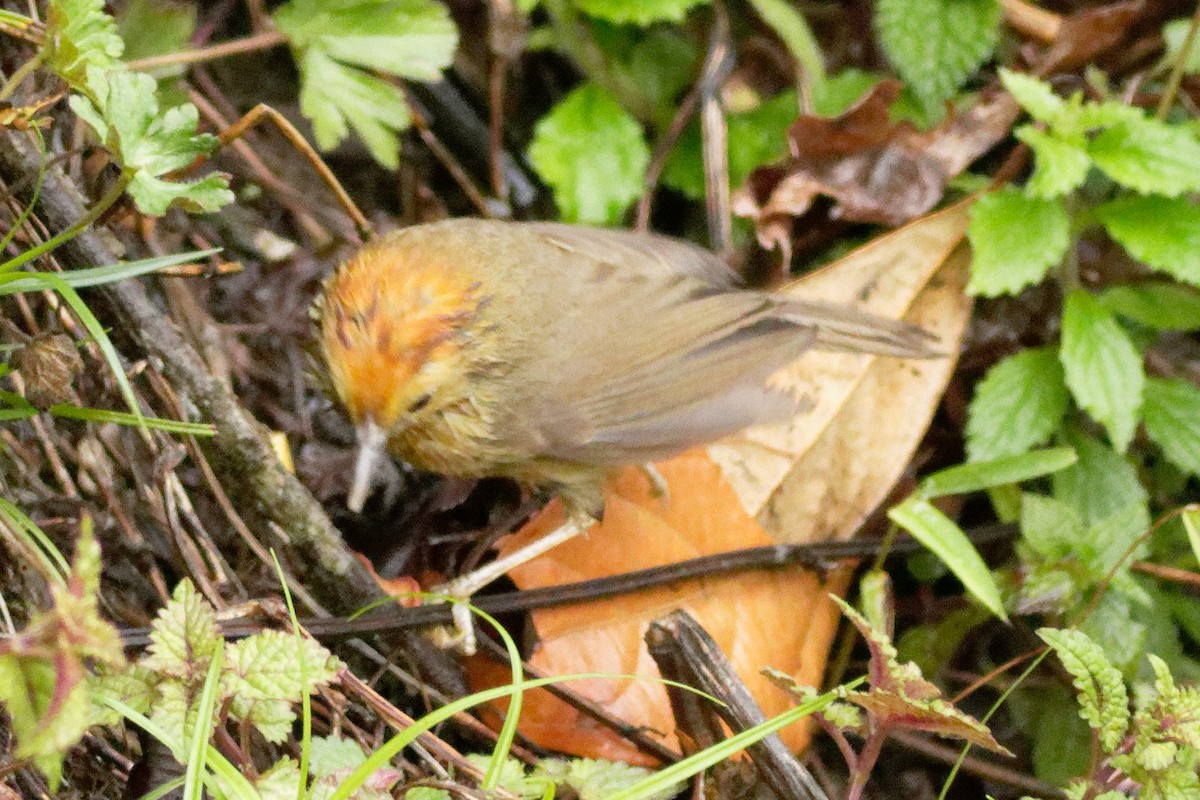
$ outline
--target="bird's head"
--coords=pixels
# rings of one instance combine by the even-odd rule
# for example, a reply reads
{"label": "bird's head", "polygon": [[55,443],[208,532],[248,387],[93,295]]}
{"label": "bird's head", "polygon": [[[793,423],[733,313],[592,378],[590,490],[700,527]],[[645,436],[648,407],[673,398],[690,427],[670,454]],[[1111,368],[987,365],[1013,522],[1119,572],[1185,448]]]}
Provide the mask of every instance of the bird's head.
{"label": "bird's head", "polygon": [[465,342],[462,329],[473,319],[479,306],[477,284],[458,266],[428,257],[396,240],[385,239],[367,247],[343,264],[326,284],[319,306],[321,347],[330,383],[357,429],[359,451],[348,507],[360,511],[369,489],[373,466],[392,436],[416,422],[422,414],[434,411],[448,384],[462,379],[460,354]]}

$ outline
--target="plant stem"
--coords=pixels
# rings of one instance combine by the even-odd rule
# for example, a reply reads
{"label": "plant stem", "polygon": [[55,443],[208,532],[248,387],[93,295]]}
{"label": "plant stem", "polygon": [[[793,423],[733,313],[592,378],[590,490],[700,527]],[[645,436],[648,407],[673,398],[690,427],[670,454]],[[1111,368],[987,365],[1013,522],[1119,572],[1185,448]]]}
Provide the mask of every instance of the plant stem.
{"label": "plant stem", "polygon": [[0,89],[0,102],[6,101],[20,84],[41,64],[41,53],[39,52],[19,66]]}
{"label": "plant stem", "polygon": [[88,227],[121,198],[130,179],[128,175],[123,174],[100,200],[79,219],[76,223],[66,230],[19,255],[11,260],[0,265],[0,274],[14,270],[28,262],[52,250],[77,235]]}
{"label": "plant stem", "polygon": [[1186,35],[1169,76],[1156,112],[1156,119],[1164,119],[1170,108],[1178,91],[1190,52],[1197,37],[1197,32],[1200,27],[1200,5],[1198,5],[1194,13]]}
{"label": "plant stem", "polygon": [[127,66],[133,70],[146,71],[162,67],[202,63],[238,54],[263,50],[287,43],[288,39],[281,31],[272,30],[245,38],[224,42],[208,47],[192,50],[147,57],[129,62]]}

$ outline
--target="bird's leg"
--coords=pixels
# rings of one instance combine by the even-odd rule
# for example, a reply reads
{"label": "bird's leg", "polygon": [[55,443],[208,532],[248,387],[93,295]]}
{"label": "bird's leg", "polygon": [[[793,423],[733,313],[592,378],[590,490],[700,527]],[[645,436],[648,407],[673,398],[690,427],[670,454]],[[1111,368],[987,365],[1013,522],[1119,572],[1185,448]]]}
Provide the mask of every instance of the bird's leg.
{"label": "bird's leg", "polygon": [[670,489],[669,484],[665,477],[653,462],[648,462],[639,466],[640,470],[650,482],[652,495],[663,503],[664,506],[669,504],[670,500]]}
{"label": "bird's leg", "polygon": [[[438,587],[435,591],[456,599],[467,600],[474,594],[511,570],[543,554],[553,548],[585,532],[598,521],[593,515],[577,512],[569,514],[561,525],[545,535],[511,553]],[[455,646],[467,655],[473,654],[477,646],[469,608],[462,603],[455,603],[452,611],[455,633],[442,643]]]}

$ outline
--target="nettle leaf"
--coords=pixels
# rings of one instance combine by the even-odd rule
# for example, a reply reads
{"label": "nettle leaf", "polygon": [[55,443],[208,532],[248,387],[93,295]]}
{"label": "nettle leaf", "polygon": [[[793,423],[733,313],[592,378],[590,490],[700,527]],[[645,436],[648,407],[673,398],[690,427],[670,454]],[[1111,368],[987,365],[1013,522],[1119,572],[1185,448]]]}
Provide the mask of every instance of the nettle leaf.
{"label": "nettle leaf", "polygon": [[1145,512],[1148,496],[1138,477],[1136,469],[1127,459],[1102,442],[1077,430],[1068,429],[1063,438],[1075,451],[1079,459],[1076,464],[1051,476],[1055,497],[1071,505],[1078,510],[1087,526],[1107,519],[1133,504],[1140,504]]}
{"label": "nettle leaf", "polygon": [[267,630],[236,642],[227,649],[227,666],[230,673],[229,690],[232,694],[231,716],[254,724],[268,741],[281,742],[289,735],[295,715],[291,705],[300,701],[302,696],[331,681],[343,665],[318,642],[283,631]]}
{"label": "nettle leaf", "polygon": [[1138,422],[1145,379],[1141,356],[1125,331],[1106,308],[1085,290],[1074,290],[1067,297],[1064,308],[1061,356],[1066,383],[1081,407],[1104,426],[1117,450],[1123,452],[1130,442]]}
{"label": "nettle leaf", "polygon": [[1031,493],[1022,494],[1020,526],[1023,540],[1045,561],[1059,561],[1072,556],[1083,537],[1085,529],[1081,515],[1070,505],[1050,497]]}
{"label": "nettle leaf", "polygon": [[588,15],[614,23],[630,23],[642,26],[647,26],[655,22],[680,22],[691,8],[708,2],[708,0],[639,0],[632,2],[628,0],[573,0],[573,5]]}
{"label": "nettle leaf", "polygon": [[1127,691],[1121,674],[1109,661],[1100,647],[1080,631],[1043,628],[1036,632],[1057,654],[1064,667],[1073,677],[1080,704],[1080,714],[1097,733],[1102,744],[1108,752],[1113,752],[1121,742],[1130,721]]}
{"label": "nettle leaf", "polygon": [[567,221],[593,223],[614,223],[641,193],[650,155],[640,124],[607,92],[594,84],[584,84],[570,93],[537,123],[528,153],[531,161],[544,181],[553,188],[557,205]]}
{"label": "nettle leaf", "polygon": [[305,51],[317,49],[338,61],[421,81],[437,80],[452,60],[458,41],[458,31],[445,5],[429,0],[341,0],[333,4],[326,0],[292,0],[274,12],[275,22],[296,48]]}
{"label": "nettle leaf", "polygon": [[342,0],[335,4],[322,0],[292,0],[275,11],[274,19],[281,32],[289,38],[302,76],[301,111],[312,120],[318,145],[327,151],[341,142],[352,128],[363,139],[374,158],[389,169],[398,165],[398,132],[408,128],[411,120],[402,92],[385,80],[369,74],[373,70],[415,80],[436,81],[451,62],[458,40],[458,31],[445,6],[432,0]]}
{"label": "nettle leaf", "polygon": [[1055,347],[1028,348],[1004,359],[991,368],[978,384],[969,408],[966,430],[967,452],[970,461],[983,461],[1024,452],[1047,441],[1061,424],[1069,406],[1069,394],[1064,381],[1063,369]]}
{"label": "nettle leaf", "polygon": [[999,76],[1003,85],[1025,111],[1036,120],[1053,126],[1060,120],[1067,107],[1066,102],[1054,92],[1049,83],[1029,75],[1000,67]]}
{"label": "nettle leaf", "polygon": [[180,678],[189,681],[202,679],[222,640],[212,606],[198,593],[189,579],[184,579],[176,586],[170,602],[160,610],[152,626],[147,656],[141,661],[141,665],[160,674]]}
{"label": "nettle leaf", "polygon": [[213,174],[193,181],[169,181],[162,176],[191,165],[196,159],[211,152],[218,143],[215,136],[197,133],[198,111],[191,103],[160,111],[155,80],[148,75],[120,70],[103,71],[90,66],[88,82],[93,98],[76,95],[70,98],[70,106],[97,134],[130,180],[127,191],[145,214],[160,216],[174,203],[190,211],[211,212],[234,200],[225,176]]}
{"label": "nettle leaf", "polygon": [[[573,758],[569,759],[543,759],[536,764],[526,782],[530,789],[544,787],[537,797],[546,796],[544,786],[553,783],[571,790],[582,800],[605,800],[644,781],[653,773],[647,769],[605,759]],[[650,800],[668,800],[678,794],[683,788],[682,783],[650,794],[638,794]],[[564,796],[573,796],[569,790]]]}
{"label": "nettle leaf", "polygon": [[107,70],[119,64],[125,46],[117,32],[116,23],[104,10],[104,0],[52,0],[47,9],[45,48],[43,52],[44,63],[76,90],[87,89],[89,66]]}
{"label": "nettle leaf", "polygon": [[1159,196],[1131,196],[1108,202],[1096,208],[1094,212],[1109,234],[1133,256],[1153,268],[1167,273],[1180,280],[1193,285],[1200,285],[1200,207],[1183,198],[1170,198]]}
{"label": "nettle leaf", "polygon": [[0,703],[6,711],[16,740],[13,756],[32,761],[46,776],[53,791],[61,779],[63,757],[93,721],[89,665],[96,664],[117,668],[125,666],[120,636],[114,627],[99,616],[98,592],[101,566],[99,545],[95,541],[89,519],[82,524],[76,551],[66,581],[50,585],[51,609],[34,612],[26,628],[0,641]]}
{"label": "nettle leaf", "polygon": [[[793,91],[785,91],[765,101],[752,110],[728,115],[728,130],[727,142],[730,185],[739,186],[756,167],[783,159],[787,154],[786,130],[799,116],[798,95]],[[703,199],[706,189],[705,183],[700,125],[694,124],[688,126],[680,137],[663,171],[662,181],[695,200]]]}
{"label": "nettle leaf", "polygon": [[1147,433],[1173,464],[1194,475],[1200,476],[1200,389],[1187,380],[1152,378],[1147,381],[1145,389],[1145,405],[1143,413]]}
{"label": "nettle leaf", "polygon": [[1096,136],[1089,145],[1089,154],[1098,167],[1116,181],[1143,194],[1159,194],[1171,197],[1200,190],[1200,142],[1190,128],[1143,117],[1136,120],[1127,120],[1106,129]]}
{"label": "nettle leaf", "polygon": [[1083,142],[1069,141],[1025,124],[1014,131],[1017,138],[1029,145],[1035,155],[1035,167],[1032,175],[1023,188],[1029,197],[1050,199],[1067,194],[1082,185],[1090,168],[1091,162]]}
{"label": "nettle leaf", "polygon": [[1200,290],[1174,283],[1157,282],[1141,284],[1111,287],[1098,296],[1099,301],[1114,313],[1145,326],[1160,330],[1200,330]]}
{"label": "nettle leaf", "polygon": [[975,294],[989,297],[1015,293],[1026,286],[1041,281],[1049,269],[1059,263],[1067,251],[1070,240],[1070,224],[1065,210],[1058,201],[1029,197],[1014,188],[1007,188],[982,196],[971,208],[968,236],[974,253],[968,290]]}
{"label": "nettle leaf", "polygon": [[1002,11],[996,0],[880,0],[876,5],[875,24],[882,47],[889,61],[928,109],[932,111],[955,93],[969,76],[992,55],[998,41]]}
{"label": "nettle leaf", "polygon": [[312,121],[315,139],[319,148],[329,150],[341,143],[348,135],[351,128],[358,134],[375,160],[391,170],[399,165],[399,132],[409,128],[411,119],[402,91],[397,87],[358,69],[339,63],[320,50],[313,49],[304,55],[299,64],[303,80],[300,95],[301,112]]}

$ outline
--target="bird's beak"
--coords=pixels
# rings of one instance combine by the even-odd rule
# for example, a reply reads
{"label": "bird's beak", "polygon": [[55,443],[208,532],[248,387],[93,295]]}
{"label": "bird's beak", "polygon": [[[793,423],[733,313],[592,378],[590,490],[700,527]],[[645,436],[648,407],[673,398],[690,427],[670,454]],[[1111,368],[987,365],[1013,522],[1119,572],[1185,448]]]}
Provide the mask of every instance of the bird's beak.
{"label": "bird's beak", "polygon": [[357,429],[357,439],[358,449],[352,484],[347,500],[347,506],[353,513],[360,513],[372,486],[375,465],[384,452],[387,441],[387,432],[369,415]]}

